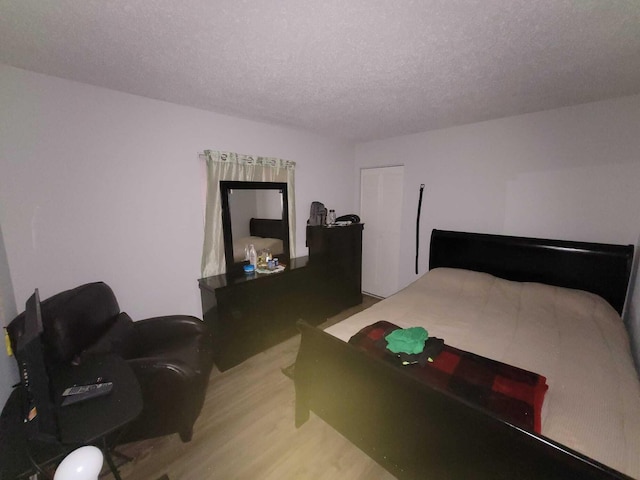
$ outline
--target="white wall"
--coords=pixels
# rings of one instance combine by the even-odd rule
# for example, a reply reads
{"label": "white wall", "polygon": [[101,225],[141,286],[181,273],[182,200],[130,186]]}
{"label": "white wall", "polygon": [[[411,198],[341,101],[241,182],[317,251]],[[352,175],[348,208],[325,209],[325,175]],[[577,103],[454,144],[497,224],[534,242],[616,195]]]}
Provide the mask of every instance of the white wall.
{"label": "white wall", "polygon": [[280,191],[270,190],[256,190],[256,212],[257,218],[270,219],[282,219],[283,201],[283,195]]}
{"label": "white wall", "polygon": [[400,284],[404,286],[416,278],[413,267],[415,251],[415,221],[420,183],[426,184],[421,217],[421,252],[420,275],[427,270],[430,229],[437,228],[615,243],[635,244],[640,232],[640,219],[637,212],[640,205],[640,95],[619,99],[490,121],[356,145],[356,175],[354,199],[357,203],[359,168],[404,164],[405,175]]}
{"label": "white wall", "polygon": [[[426,184],[421,219],[421,236],[420,275],[427,271],[429,236],[433,228],[611,243],[636,244],[640,231],[640,95],[428,132],[357,145],[355,154],[356,186],[359,168],[401,164],[405,166],[404,202],[402,224],[402,242],[399,285],[405,286],[418,277],[414,273],[415,239],[415,221],[420,183]],[[640,320],[637,316],[628,320],[640,330]],[[637,284],[633,295],[638,299],[640,295]],[[359,194],[356,187],[354,202]]]}
{"label": "white wall", "polygon": [[[7,325],[17,314],[10,272],[5,252],[3,236],[1,226],[0,228],[0,327]],[[11,391],[11,385],[16,384],[19,379],[17,365],[13,357],[0,353],[0,408],[4,405]]]}
{"label": "white wall", "polygon": [[[250,219],[253,217],[258,217],[257,212],[257,190],[248,190],[234,189],[233,193],[228,196],[230,216],[232,220],[231,223],[232,237],[234,241],[240,238],[250,236]],[[238,253],[234,251],[234,255]]]}
{"label": "white wall", "polygon": [[123,310],[136,319],[161,314],[184,313],[202,317],[198,287],[203,236],[202,168],[197,154],[207,148],[255,155],[278,157],[296,161],[297,254],[306,255],[304,231],[311,201],[331,199],[338,210],[353,211],[353,147],[349,144],[290,129],[239,119],[81,84],[0,65],[0,217],[17,304],[22,306],[35,287],[39,287],[42,299],[85,282],[103,280],[112,286]]}

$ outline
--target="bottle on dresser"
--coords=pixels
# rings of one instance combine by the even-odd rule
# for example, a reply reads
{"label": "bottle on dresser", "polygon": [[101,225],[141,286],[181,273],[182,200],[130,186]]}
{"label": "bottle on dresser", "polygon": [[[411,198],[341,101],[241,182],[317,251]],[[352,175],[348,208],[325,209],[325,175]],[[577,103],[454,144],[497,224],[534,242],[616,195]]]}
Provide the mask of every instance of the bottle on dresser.
{"label": "bottle on dresser", "polygon": [[257,253],[254,245],[252,243],[249,247],[249,261],[252,266],[257,267]]}
{"label": "bottle on dresser", "polygon": [[335,224],[336,220],[336,214],[334,209],[330,209],[327,218],[327,225],[331,225]]}

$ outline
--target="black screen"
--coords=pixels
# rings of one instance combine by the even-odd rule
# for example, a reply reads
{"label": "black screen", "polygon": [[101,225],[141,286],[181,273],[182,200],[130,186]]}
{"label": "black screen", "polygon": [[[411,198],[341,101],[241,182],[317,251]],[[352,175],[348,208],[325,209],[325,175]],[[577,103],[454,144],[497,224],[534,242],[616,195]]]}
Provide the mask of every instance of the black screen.
{"label": "black screen", "polygon": [[37,288],[33,295],[27,300],[26,304],[23,328],[18,331],[15,354],[19,369],[21,383],[25,394],[23,405],[24,409],[24,421],[28,424],[27,431],[30,438],[48,439],[57,436],[57,428],[55,412],[51,397],[49,379],[43,357],[43,348],[41,336],[43,330],[39,296]]}

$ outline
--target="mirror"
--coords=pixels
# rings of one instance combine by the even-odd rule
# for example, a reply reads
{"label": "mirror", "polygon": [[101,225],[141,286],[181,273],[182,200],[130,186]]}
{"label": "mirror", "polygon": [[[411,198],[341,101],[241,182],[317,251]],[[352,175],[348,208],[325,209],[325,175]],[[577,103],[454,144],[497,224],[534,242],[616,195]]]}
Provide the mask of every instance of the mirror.
{"label": "mirror", "polygon": [[261,182],[221,181],[220,186],[222,205],[222,219],[226,269],[227,273],[242,271],[242,266],[248,263],[245,254],[245,250],[250,244],[254,244],[257,252],[268,248],[274,256],[279,258],[282,263],[287,263],[290,255],[288,206],[288,197],[287,184],[283,182]]}

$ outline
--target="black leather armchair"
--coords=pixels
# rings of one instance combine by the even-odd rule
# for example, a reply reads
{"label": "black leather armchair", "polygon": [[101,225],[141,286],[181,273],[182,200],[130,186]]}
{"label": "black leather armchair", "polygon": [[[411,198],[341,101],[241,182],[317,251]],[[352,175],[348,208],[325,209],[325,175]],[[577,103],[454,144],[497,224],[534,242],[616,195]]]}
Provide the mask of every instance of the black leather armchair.
{"label": "black leather armchair", "polygon": [[213,363],[211,335],[203,322],[194,317],[180,315],[151,318],[134,322],[126,313],[120,311],[115,295],[109,286],[100,282],[80,286],[58,294],[42,302],[43,336],[46,360],[52,365],[63,363],[82,362],[87,356],[114,352],[126,359],[137,376],[143,396],[143,411],[118,440],[122,443],[176,433],[186,442],[191,439],[193,426],[202,408]]}

